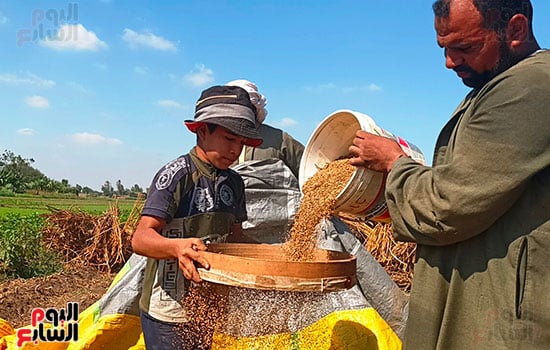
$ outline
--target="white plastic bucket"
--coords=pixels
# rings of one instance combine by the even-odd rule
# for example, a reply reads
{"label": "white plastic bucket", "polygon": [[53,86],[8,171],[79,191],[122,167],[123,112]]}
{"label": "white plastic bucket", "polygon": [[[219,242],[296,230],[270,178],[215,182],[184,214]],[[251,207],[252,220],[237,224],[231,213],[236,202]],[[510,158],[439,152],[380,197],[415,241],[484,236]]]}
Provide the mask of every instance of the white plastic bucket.
{"label": "white plastic bucket", "polygon": [[[299,184],[301,189],[309,178],[331,161],[347,157],[357,131],[362,130],[396,140],[408,156],[425,165],[425,158],[421,151],[414,145],[377,126],[370,116],[351,110],[339,110],[329,115],[318,125],[307,143],[301,160],[299,174]],[[349,182],[337,197],[334,209],[335,214],[365,220],[370,220],[382,222],[389,222],[390,218],[384,194],[386,174],[370,170],[363,167],[357,167]]]}

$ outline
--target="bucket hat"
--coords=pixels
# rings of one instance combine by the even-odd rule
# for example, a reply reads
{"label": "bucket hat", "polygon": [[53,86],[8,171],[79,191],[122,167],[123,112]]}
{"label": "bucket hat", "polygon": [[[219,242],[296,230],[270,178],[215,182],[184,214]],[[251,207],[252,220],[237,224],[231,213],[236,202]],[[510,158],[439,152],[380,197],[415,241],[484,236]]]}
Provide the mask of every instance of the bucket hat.
{"label": "bucket hat", "polygon": [[195,132],[202,125],[207,123],[218,125],[224,127],[233,133],[246,139],[244,143],[249,146],[256,147],[260,145],[263,141],[256,127],[256,122],[255,107],[251,102],[248,92],[242,88],[237,86],[212,86],[202,92],[195,106],[195,114],[193,120],[185,120],[185,124],[190,131]]}

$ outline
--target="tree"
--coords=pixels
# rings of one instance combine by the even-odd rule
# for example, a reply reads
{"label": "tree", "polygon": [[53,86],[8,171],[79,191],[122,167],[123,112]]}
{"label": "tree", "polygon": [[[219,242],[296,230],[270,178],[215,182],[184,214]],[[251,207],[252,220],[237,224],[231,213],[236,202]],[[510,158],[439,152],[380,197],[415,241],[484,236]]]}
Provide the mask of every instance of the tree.
{"label": "tree", "polygon": [[76,191],[70,185],[68,179],[62,179],[61,182],[58,183],[58,192],[65,193],[73,193]]}
{"label": "tree", "polygon": [[125,189],[120,179],[118,181],[117,179],[116,185],[117,189],[117,193],[119,196],[123,196],[125,193]]}
{"label": "tree", "polygon": [[131,188],[129,192],[130,197],[135,198],[136,198],[140,195],[143,194],[143,190],[138,184],[134,184]]}
{"label": "tree", "polygon": [[[0,156],[0,190],[10,192],[22,193],[26,191],[31,190],[38,194],[41,192],[69,193],[77,195],[81,193],[89,195],[103,195],[111,197],[115,192],[111,183],[107,180],[101,188],[101,192],[96,191],[88,187],[83,187],[77,184],[74,187],[69,184],[69,180],[63,179],[60,181],[54,180],[47,177],[37,169],[31,166],[35,161],[31,158],[24,158],[6,149]],[[120,178],[116,183],[116,193],[121,196],[136,193],[136,196],[144,191],[136,184],[132,187],[132,191],[125,189]]]}
{"label": "tree", "polygon": [[31,158],[27,159],[15,154],[9,150],[5,150],[4,152],[0,157],[0,187],[5,187],[8,185],[15,192],[23,192],[30,187],[32,183],[35,183],[41,179],[46,178],[46,176],[30,165],[35,161]]}
{"label": "tree", "polygon": [[103,185],[102,184],[101,191],[104,196],[111,197],[113,194],[113,188],[111,184],[107,179]]}
{"label": "tree", "polygon": [[87,186],[86,185],[83,189],[82,187],[82,193],[88,195],[99,195],[100,193],[94,190]]}

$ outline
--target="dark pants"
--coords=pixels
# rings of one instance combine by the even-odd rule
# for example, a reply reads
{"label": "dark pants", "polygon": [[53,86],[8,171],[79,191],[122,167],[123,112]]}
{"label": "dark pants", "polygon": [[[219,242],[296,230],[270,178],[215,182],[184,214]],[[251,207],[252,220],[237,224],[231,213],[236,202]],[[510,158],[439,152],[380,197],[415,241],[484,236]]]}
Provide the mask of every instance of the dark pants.
{"label": "dark pants", "polygon": [[211,341],[210,337],[204,334],[198,328],[186,323],[174,323],[159,321],[141,310],[140,315],[142,329],[147,350],[202,350],[210,349],[211,345]]}

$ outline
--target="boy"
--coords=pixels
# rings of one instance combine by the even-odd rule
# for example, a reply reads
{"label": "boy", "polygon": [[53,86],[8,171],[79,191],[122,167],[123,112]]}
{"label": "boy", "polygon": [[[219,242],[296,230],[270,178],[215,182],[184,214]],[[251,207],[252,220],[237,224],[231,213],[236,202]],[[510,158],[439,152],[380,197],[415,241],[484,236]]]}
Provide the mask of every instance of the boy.
{"label": "boy", "polygon": [[214,86],[203,91],[196,105],[194,120],[185,121],[187,128],[197,134],[197,144],[190,152],[169,163],[158,171],[152,182],[140,221],[133,236],[132,247],[136,253],[148,257],[142,295],[140,301],[141,321],[147,349],[171,349],[194,348],[193,339],[185,339],[186,323],[190,321],[186,317],[183,303],[184,289],[190,284],[184,280],[201,281],[194,264],[209,268],[208,262],[199,253],[207,249],[200,237],[228,236],[227,241],[245,241],[240,224],[247,219],[243,181],[237,173],[229,168],[238,158],[244,145],[256,147],[263,142],[255,126],[255,108],[251,103],[248,93],[242,88],[234,86]]}

